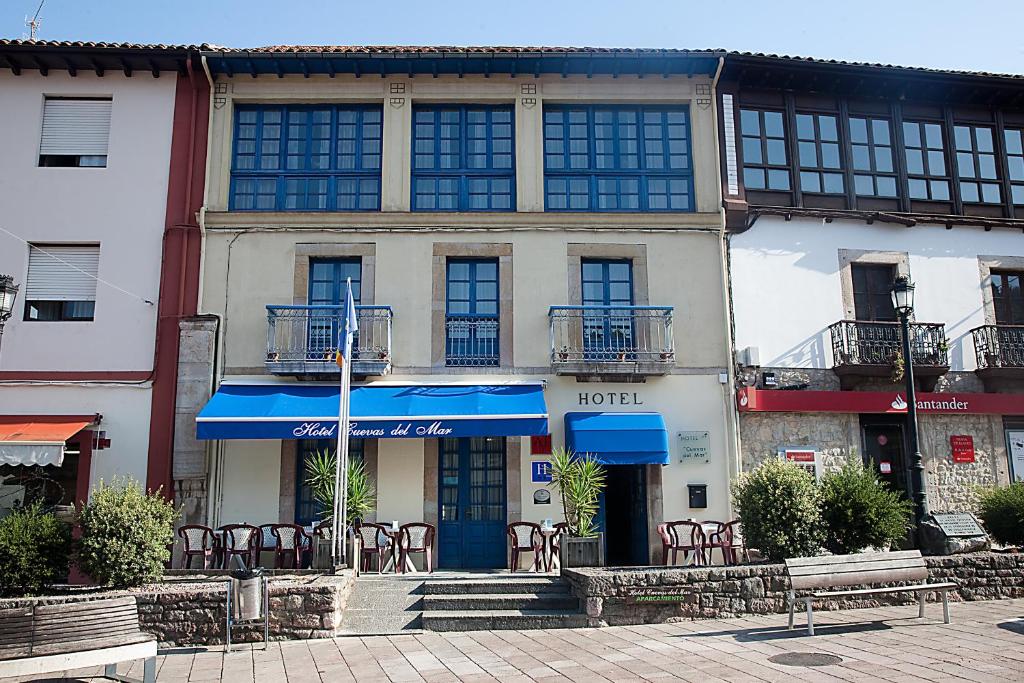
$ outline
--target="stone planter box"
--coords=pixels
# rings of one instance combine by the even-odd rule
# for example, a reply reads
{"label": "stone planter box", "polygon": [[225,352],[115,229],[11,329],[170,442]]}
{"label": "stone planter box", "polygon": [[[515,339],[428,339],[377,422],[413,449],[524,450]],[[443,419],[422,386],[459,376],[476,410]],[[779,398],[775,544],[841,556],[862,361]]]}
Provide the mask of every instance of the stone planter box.
{"label": "stone planter box", "polygon": [[560,554],[562,566],[566,568],[577,567],[601,567],[605,566],[603,533],[598,533],[596,537],[584,538],[565,536],[560,540],[561,546]]}

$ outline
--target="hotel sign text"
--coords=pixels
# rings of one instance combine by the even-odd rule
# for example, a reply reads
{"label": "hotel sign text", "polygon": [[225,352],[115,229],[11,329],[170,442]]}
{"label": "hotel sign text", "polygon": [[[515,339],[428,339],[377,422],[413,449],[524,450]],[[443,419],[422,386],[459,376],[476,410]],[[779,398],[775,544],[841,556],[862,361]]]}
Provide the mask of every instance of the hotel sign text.
{"label": "hotel sign text", "polygon": [[619,405],[643,405],[644,401],[638,397],[638,393],[634,392],[580,392],[578,395],[578,405],[583,406],[599,406],[606,405],[610,406]]}

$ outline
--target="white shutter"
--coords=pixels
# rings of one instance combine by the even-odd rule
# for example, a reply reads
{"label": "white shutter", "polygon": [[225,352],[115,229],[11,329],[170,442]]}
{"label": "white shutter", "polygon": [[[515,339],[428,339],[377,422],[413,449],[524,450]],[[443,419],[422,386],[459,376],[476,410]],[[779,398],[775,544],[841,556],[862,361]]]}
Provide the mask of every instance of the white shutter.
{"label": "white shutter", "polygon": [[46,98],[44,104],[40,155],[107,155],[112,103],[111,99],[68,99]]}
{"label": "white shutter", "polygon": [[30,245],[30,254],[25,299],[40,301],[94,301],[96,297],[96,278],[98,274],[99,254],[99,246],[68,246]]}

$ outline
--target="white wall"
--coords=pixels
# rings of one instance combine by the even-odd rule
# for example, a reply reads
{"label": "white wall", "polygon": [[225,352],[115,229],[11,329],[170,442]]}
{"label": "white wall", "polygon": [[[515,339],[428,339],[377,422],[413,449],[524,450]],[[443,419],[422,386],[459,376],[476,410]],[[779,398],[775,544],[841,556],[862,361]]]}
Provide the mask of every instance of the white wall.
{"label": "white wall", "polygon": [[277,440],[235,440],[225,442],[223,457],[221,461],[223,490],[218,525],[241,523],[259,525],[278,522],[281,454],[281,442]]}
{"label": "white wall", "polygon": [[759,346],[762,367],[831,368],[831,342],[828,326],[844,318],[839,258],[840,249],[907,252],[910,274],[916,286],[915,317],[920,322],[945,323],[952,369],[970,371],[976,369],[971,329],[985,323],[979,255],[1024,256],[1024,240],[1018,232],[997,228],[987,233],[981,227],[919,225],[909,228],[897,225],[838,220],[828,224],[819,219],[797,218],[787,222],[782,217],[760,217],[749,231],[731,237],[731,271],[736,347]]}
{"label": "white wall", "polygon": [[[140,72],[130,79],[110,70],[101,78],[81,70],[76,78],[55,70],[47,78],[28,71],[17,77],[7,71],[0,73],[0,108],[3,124],[0,128],[0,227],[30,242],[100,242],[99,277],[145,299],[157,301],[160,272],[161,244],[167,198],[171,134],[176,77],[166,75],[158,80]],[[23,322],[24,286],[15,313],[4,331],[0,370],[92,371],[103,370],[151,370],[157,310],[134,297],[99,284],[94,322]],[[113,96],[107,168],[45,168],[37,166],[44,95]],[[0,230],[0,273],[10,274],[23,286],[27,276],[28,246]]]}

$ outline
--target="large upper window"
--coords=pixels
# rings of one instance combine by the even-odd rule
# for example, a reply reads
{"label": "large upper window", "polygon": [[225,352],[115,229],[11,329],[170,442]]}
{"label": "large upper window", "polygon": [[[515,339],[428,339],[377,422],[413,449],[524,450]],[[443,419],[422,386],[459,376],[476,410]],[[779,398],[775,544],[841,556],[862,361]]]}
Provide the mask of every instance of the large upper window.
{"label": "large upper window", "polygon": [[1011,197],[1014,205],[1024,205],[1024,138],[1024,130],[1006,129],[1004,135],[1008,166],[1008,175],[1011,185]]}
{"label": "large upper window", "polygon": [[25,293],[25,306],[24,319],[34,321],[92,321],[94,317],[100,246],[96,245],[36,245],[32,244],[29,253],[29,263]]}
{"label": "large upper window", "polygon": [[741,113],[741,123],[743,170],[744,186],[750,190],[767,190],[790,191],[790,175],[787,158],[783,112],[763,111],[743,109]]}
{"label": "large upper window", "polygon": [[948,174],[946,166],[942,126],[938,123],[904,121],[903,131],[910,200],[921,200],[949,201],[950,197]]}
{"label": "large upper window", "polygon": [[993,129],[985,126],[959,125],[954,127],[957,173],[960,180],[961,200],[966,203],[984,203],[997,204],[1001,202],[1001,194],[994,143]]}
{"label": "large upper window", "polygon": [[380,207],[382,127],[382,110],[380,106],[266,105],[240,105],[236,108],[230,203],[232,210],[297,211],[377,211]]}
{"label": "large upper window", "polygon": [[887,119],[854,116],[849,119],[850,135],[855,191],[857,195],[890,198],[897,198],[897,180],[895,172],[890,124]]}
{"label": "large upper window", "polygon": [[837,117],[833,115],[819,114],[796,114],[796,125],[800,186],[802,192],[832,194],[842,194],[844,190],[844,180],[842,172]]}
{"label": "large upper window", "polygon": [[895,266],[879,264],[856,264],[851,264],[851,272],[854,298],[855,316],[858,321],[893,321],[897,319],[891,295],[891,291],[896,273]]}
{"label": "large upper window", "polygon": [[992,291],[996,324],[1003,325],[1024,325],[1024,291],[1022,287],[1023,274],[1019,272],[1005,271],[991,271],[991,287]]}
{"label": "large upper window", "polygon": [[44,101],[39,159],[39,166],[78,167],[106,167],[107,161],[112,103],[112,98],[82,98],[46,97]]}
{"label": "large upper window", "polygon": [[508,106],[458,105],[416,106],[413,117],[412,209],[427,211],[515,211],[514,191],[515,178],[512,107]]}
{"label": "large upper window", "polygon": [[450,366],[497,366],[499,362],[499,320],[498,261],[493,259],[480,260],[472,259],[449,259],[447,263],[446,290],[446,364]]}
{"label": "large upper window", "polygon": [[688,108],[682,107],[620,105],[596,106],[547,106],[544,113],[545,194],[546,210],[607,212],[622,211],[693,211],[693,183]]}

